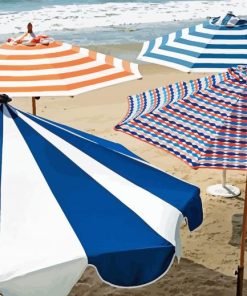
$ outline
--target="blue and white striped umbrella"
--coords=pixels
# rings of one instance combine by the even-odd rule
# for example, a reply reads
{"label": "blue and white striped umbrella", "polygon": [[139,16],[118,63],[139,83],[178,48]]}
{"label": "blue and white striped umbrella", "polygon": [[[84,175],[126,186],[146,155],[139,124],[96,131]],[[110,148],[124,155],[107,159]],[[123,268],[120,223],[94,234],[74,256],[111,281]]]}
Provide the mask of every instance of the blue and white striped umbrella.
{"label": "blue and white striped umbrella", "polygon": [[240,19],[229,12],[225,17],[219,17],[208,20],[201,24],[180,30],[144,43],[143,47],[138,59],[166,66],[187,72],[222,72],[229,68],[234,66],[247,64],[247,19]]}
{"label": "blue and white striped umbrella", "polygon": [[19,111],[7,104],[1,104],[0,109],[1,202],[0,255],[0,292],[5,296],[60,296],[67,295],[73,286],[81,276],[88,264],[95,266],[104,281],[120,286],[135,286],[145,284],[158,278],[170,267],[175,255],[179,256],[180,251],[179,234],[179,226],[185,216],[188,220],[189,229],[193,230],[202,223],[202,208],[198,188],[174,177],[148,164],[130,152],[122,146],[53,122]]}

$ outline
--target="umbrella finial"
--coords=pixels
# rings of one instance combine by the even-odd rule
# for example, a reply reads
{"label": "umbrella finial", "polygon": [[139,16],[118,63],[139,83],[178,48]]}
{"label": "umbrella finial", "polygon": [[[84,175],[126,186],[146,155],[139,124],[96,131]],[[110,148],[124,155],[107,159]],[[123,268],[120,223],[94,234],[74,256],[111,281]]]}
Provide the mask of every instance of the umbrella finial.
{"label": "umbrella finial", "polygon": [[0,94],[0,103],[6,104],[12,101],[12,100],[8,95],[4,94]]}

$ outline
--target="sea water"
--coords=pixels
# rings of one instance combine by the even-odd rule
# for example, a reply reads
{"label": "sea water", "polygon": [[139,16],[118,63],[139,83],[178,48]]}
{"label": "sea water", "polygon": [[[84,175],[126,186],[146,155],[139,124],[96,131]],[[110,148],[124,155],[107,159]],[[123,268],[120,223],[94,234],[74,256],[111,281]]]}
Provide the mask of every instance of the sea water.
{"label": "sea water", "polygon": [[209,17],[223,15],[230,11],[237,15],[247,16],[247,0],[207,0],[203,1],[193,0],[178,0],[174,1],[164,0],[137,0],[133,1],[119,0],[113,0],[109,1],[103,0],[0,0],[0,43],[4,42],[8,37],[15,37],[26,31],[27,22],[33,22],[34,32],[38,34],[45,34],[66,42],[81,45],[117,44],[139,42],[151,39],[190,25],[199,23]]}

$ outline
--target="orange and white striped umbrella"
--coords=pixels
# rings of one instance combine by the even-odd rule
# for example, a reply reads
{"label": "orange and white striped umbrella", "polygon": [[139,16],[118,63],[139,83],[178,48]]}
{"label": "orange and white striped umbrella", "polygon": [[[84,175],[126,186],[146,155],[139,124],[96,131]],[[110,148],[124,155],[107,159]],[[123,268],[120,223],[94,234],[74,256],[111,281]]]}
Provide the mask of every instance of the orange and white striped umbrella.
{"label": "orange and white striped umbrella", "polygon": [[138,70],[138,65],[132,63],[83,48],[76,47],[66,43],[55,41],[48,45],[37,44],[36,46],[14,45],[4,44],[0,46],[0,93],[4,93],[13,97],[34,96],[72,96],[102,87],[108,86],[122,82],[140,78],[142,77]]}

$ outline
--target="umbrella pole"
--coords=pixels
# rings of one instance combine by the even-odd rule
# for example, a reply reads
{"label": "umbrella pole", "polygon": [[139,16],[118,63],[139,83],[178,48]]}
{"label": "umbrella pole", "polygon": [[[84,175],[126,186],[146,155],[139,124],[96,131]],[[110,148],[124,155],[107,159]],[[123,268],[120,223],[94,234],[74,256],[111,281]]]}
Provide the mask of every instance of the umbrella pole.
{"label": "umbrella pole", "polygon": [[226,169],[223,169],[222,172],[222,180],[221,184],[212,185],[208,187],[207,188],[207,193],[213,195],[213,196],[230,197],[235,197],[239,195],[240,193],[240,189],[237,187],[226,183]]}
{"label": "umbrella pole", "polygon": [[34,97],[32,97],[32,111],[33,115],[36,115],[36,98]]}
{"label": "umbrella pole", "polygon": [[222,186],[225,187],[226,183],[226,171],[227,170],[223,169],[222,176]]}
{"label": "umbrella pole", "polygon": [[238,296],[242,296],[243,294],[243,287],[244,269],[244,265],[245,247],[246,243],[245,241],[246,237],[247,223],[247,180],[246,178],[245,195],[244,205],[243,220],[242,225],[241,244],[240,259],[240,263],[236,272],[237,276],[237,291],[236,295]]}

